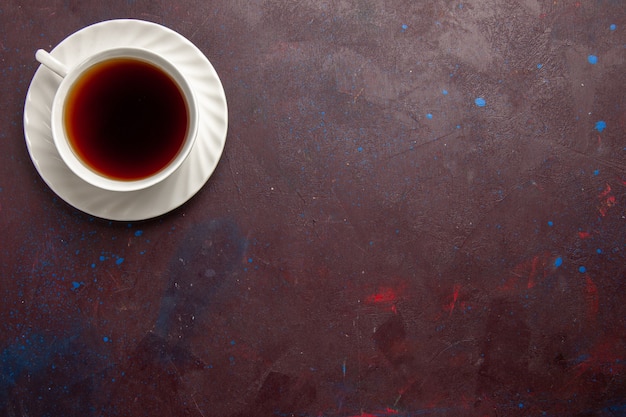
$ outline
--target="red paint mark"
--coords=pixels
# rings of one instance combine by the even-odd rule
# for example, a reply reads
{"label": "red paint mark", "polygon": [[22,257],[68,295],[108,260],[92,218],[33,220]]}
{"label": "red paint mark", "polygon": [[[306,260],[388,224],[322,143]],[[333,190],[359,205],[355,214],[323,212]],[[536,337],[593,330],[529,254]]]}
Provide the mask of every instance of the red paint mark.
{"label": "red paint mark", "polygon": [[505,283],[499,287],[499,290],[503,292],[507,292],[511,291],[516,288],[518,283],[519,279],[518,277],[509,277]]}
{"label": "red paint mark", "polygon": [[391,288],[382,288],[380,291],[366,298],[366,302],[372,304],[387,303],[391,303],[396,301],[398,297],[395,290]]}
{"label": "red paint mark", "polygon": [[449,315],[451,316],[454,310],[456,303],[458,299],[461,287],[459,284],[455,284],[453,287],[452,299],[450,303],[445,306],[446,311],[449,311]]}
{"label": "red paint mark", "polygon": [[527,287],[528,289],[533,288],[536,284],[536,277],[539,260],[539,256],[534,256],[531,262],[531,270],[528,279]]}
{"label": "red paint mark", "polygon": [[600,201],[600,205],[598,209],[600,213],[603,218],[607,213],[610,208],[616,205],[616,200],[615,196],[611,194],[611,186],[607,183],[605,188],[602,193],[599,194],[598,198]]}
{"label": "red paint mark", "polygon": [[600,206],[598,209],[600,213],[603,217],[607,215],[609,209],[614,206],[616,205],[616,200],[615,196],[610,195],[612,196],[607,197],[606,200],[602,201]]}
{"label": "red paint mark", "polygon": [[370,295],[365,298],[365,303],[371,305],[375,305],[382,308],[387,309],[397,314],[397,310],[396,305],[400,298],[401,294],[404,290],[404,285],[400,285],[400,286],[396,288],[388,287],[383,287],[378,289],[375,293]]}
{"label": "red paint mark", "polygon": [[598,343],[593,347],[589,353],[587,358],[574,367],[576,370],[575,377],[568,385],[572,387],[571,391],[577,391],[574,387],[578,384],[578,379],[584,379],[588,377],[589,373],[599,373],[609,375],[623,374],[626,370],[626,365],[623,361],[623,355],[626,348],[624,341],[620,338],[609,336]]}
{"label": "red paint mark", "polygon": [[600,199],[602,199],[610,194],[612,190],[611,186],[607,183],[605,188],[602,193],[597,197]]}
{"label": "red paint mark", "polygon": [[579,232],[578,233],[579,238],[584,239],[586,239],[590,237],[592,235],[588,232],[581,232],[583,231]]}
{"label": "red paint mark", "polygon": [[550,252],[544,252],[520,263],[513,268],[510,276],[506,280],[504,284],[499,287],[499,291],[508,292],[518,290],[534,288],[548,273],[548,266],[553,257]]}
{"label": "red paint mark", "polygon": [[599,301],[598,290],[596,285],[592,279],[586,274],[585,277],[585,299],[587,304],[587,308],[590,316],[594,319],[597,317],[599,310]]}

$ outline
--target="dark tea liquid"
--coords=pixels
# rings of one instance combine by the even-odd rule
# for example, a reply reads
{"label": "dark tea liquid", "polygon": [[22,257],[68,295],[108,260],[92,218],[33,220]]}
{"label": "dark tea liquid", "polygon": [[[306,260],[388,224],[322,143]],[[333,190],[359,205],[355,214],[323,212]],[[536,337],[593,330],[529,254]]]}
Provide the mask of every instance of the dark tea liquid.
{"label": "dark tea liquid", "polygon": [[187,133],[189,118],[187,107],[182,92],[170,76],[151,64],[129,58],[118,58],[97,64],[85,72],[72,88],[66,101],[65,120],[66,131],[75,152],[91,169],[107,177],[120,180],[133,180],[145,178],[161,170],[173,160],[181,149]]}

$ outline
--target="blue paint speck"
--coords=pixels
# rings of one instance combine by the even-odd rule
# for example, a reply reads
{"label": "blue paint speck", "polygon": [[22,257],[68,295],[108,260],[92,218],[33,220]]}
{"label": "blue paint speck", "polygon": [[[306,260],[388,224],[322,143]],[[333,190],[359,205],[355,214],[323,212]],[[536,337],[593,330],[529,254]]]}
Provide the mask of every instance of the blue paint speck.
{"label": "blue paint speck", "polygon": [[602,252],[602,249],[599,248],[595,251],[599,254],[602,254],[603,250]]}
{"label": "blue paint speck", "polygon": [[91,268],[95,268],[96,266],[95,262],[94,264],[93,262],[91,265]]}
{"label": "blue paint speck", "polygon": [[595,129],[601,132],[607,127],[606,122],[602,120],[598,121],[597,121],[595,125]]}
{"label": "blue paint speck", "polygon": [[433,117],[434,116],[430,113],[429,112],[426,116],[428,119],[432,119]]}
{"label": "blue paint speck", "polygon": [[363,151],[363,147],[359,146],[357,149],[358,152],[362,152]]}
{"label": "blue paint speck", "polygon": [[231,346],[234,346],[236,344],[235,340],[231,340],[230,342]]}
{"label": "blue paint speck", "polygon": [[594,170],[593,174],[595,175],[593,176],[598,176],[600,172],[599,168],[598,170],[597,168],[596,170]]}
{"label": "blue paint speck", "polygon": [[540,63],[538,64],[537,65],[537,69],[541,69],[543,66],[544,65]]}
{"label": "blue paint speck", "polygon": [[121,257],[117,259],[116,262],[117,265],[121,265],[124,261],[124,258]]}
{"label": "blue paint speck", "polygon": [[560,267],[563,263],[563,259],[560,257],[556,258],[556,259],[554,263],[555,267]]}
{"label": "blue paint speck", "polygon": [[253,263],[253,258],[248,258],[248,263]]}
{"label": "blue paint speck", "polygon": [[547,223],[549,227],[553,227],[554,225],[553,221],[548,221]]}
{"label": "blue paint speck", "polygon": [[612,24],[611,23],[610,28],[611,31],[615,31],[617,27],[616,24]]}
{"label": "blue paint speck", "polygon": [[75,281],[73,282],[72,283],[72,289],[74,290],[78,289],[81,285],[81,283]]}
{"label": "blue paint speck", "polygon": [[580,273],[585,273],[586,271],[586,267],[584,266],[580,266],[578,269]]}
{"label": "blue paint speck", "polygon": [[443,89],[442,92],[443,95],[448,95],[448,91],[445,89]]}
{"label": "blue paint speck", "polygon": [[482,107],[486,106],[486,100],[484,98],[480,97],[479,97],[475,99],[475,103],[478,107]]}
{"label": "blue paint speck", "polygon": [[104,261],[106,259],[104,255],[101,255],[99,258],[100,261]]}
{"label": "blue paint speck", "polygon": [[142,236],[143,232],[142,230],[138,230],[133,234],[137,237]]}
{"label": "blue paint speck", "polygon": [[401,29],[402,27],[402,32],[406,31],[408,29],[408,25],[406,24],[402,24]]}
{"label": "blue paint speck", "polygon": [[598,63],[598,57],[594,55],[589,55],[587,59],[590,64],[594,65]]}
{"label": "blue paint speck", "polygon": [[518,406],[521,410],[522,409],[524,408],[524,404],[523,403],[519,403]]}
{"label": "blue paint speck", "polygon": [[109,338],[106,336],[104,336],[103,339],[104,342],[109,342]]}
{"label": "blue paint speck", "polygon": [[456,125],[456,128],[459,129],[461,128],[461,125]]}

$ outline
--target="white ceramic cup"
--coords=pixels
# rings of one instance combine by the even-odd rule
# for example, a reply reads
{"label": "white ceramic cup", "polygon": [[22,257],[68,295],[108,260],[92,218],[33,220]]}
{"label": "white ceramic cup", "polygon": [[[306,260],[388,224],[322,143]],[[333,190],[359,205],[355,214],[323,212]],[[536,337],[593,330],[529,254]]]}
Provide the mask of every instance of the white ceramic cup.
{"label": "white ceramic cup", "polygon": [[[145,49],[124,47],[111,49],[96,53],[74,66],[68,67],[43,50],[37,50],[36,59],[43,65],[63,78],[53,100],[51,115],[51,122],[52,134],[55,145],[62,159],[72,172],[83,180],[92,185],[105,190],[121,192],[134,191],[150,187],[162,181],[172,175],[188,156],[195,142],[198,129],[198,106],[192,88],[182,73],[171,63],[163,57]],[[146,62],[155,66],[164,72],[177,84],[187,106],[188,123],[186,135],[181,148],[174,158],[164,168],[142,179],[122,180],[108,177],[91,168],[88,163],[82,160],[74,149],[68,137],[64,119],[68,95],[76,83],[86,71],[96,65],[108,60],[121,58],[128,58]]]}

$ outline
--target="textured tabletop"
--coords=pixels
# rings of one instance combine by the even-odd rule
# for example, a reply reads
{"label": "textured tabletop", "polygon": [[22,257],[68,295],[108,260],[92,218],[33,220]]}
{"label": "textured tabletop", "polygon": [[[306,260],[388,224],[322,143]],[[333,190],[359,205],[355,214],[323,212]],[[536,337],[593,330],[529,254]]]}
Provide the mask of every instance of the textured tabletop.
{"label": "textured tabletop", "polygon": [[[412,416],[624,416],[626,405],[626,2],[619,0],[378,0],[69,1],[4,1],[0,11],[0,416],[384,417]],[[229,124],[225,149],[213,175],[194,197],[171,213],[143,222],[108,221],[82,213],[57,196],[36,171],[24,139],[24,101],[37,66],[33,56],[38,47],[50,50],[75,31],[93,23],[116,18],[142,19],[169,27],[194,43],[208,58],[221,78],[228,102]]]}

